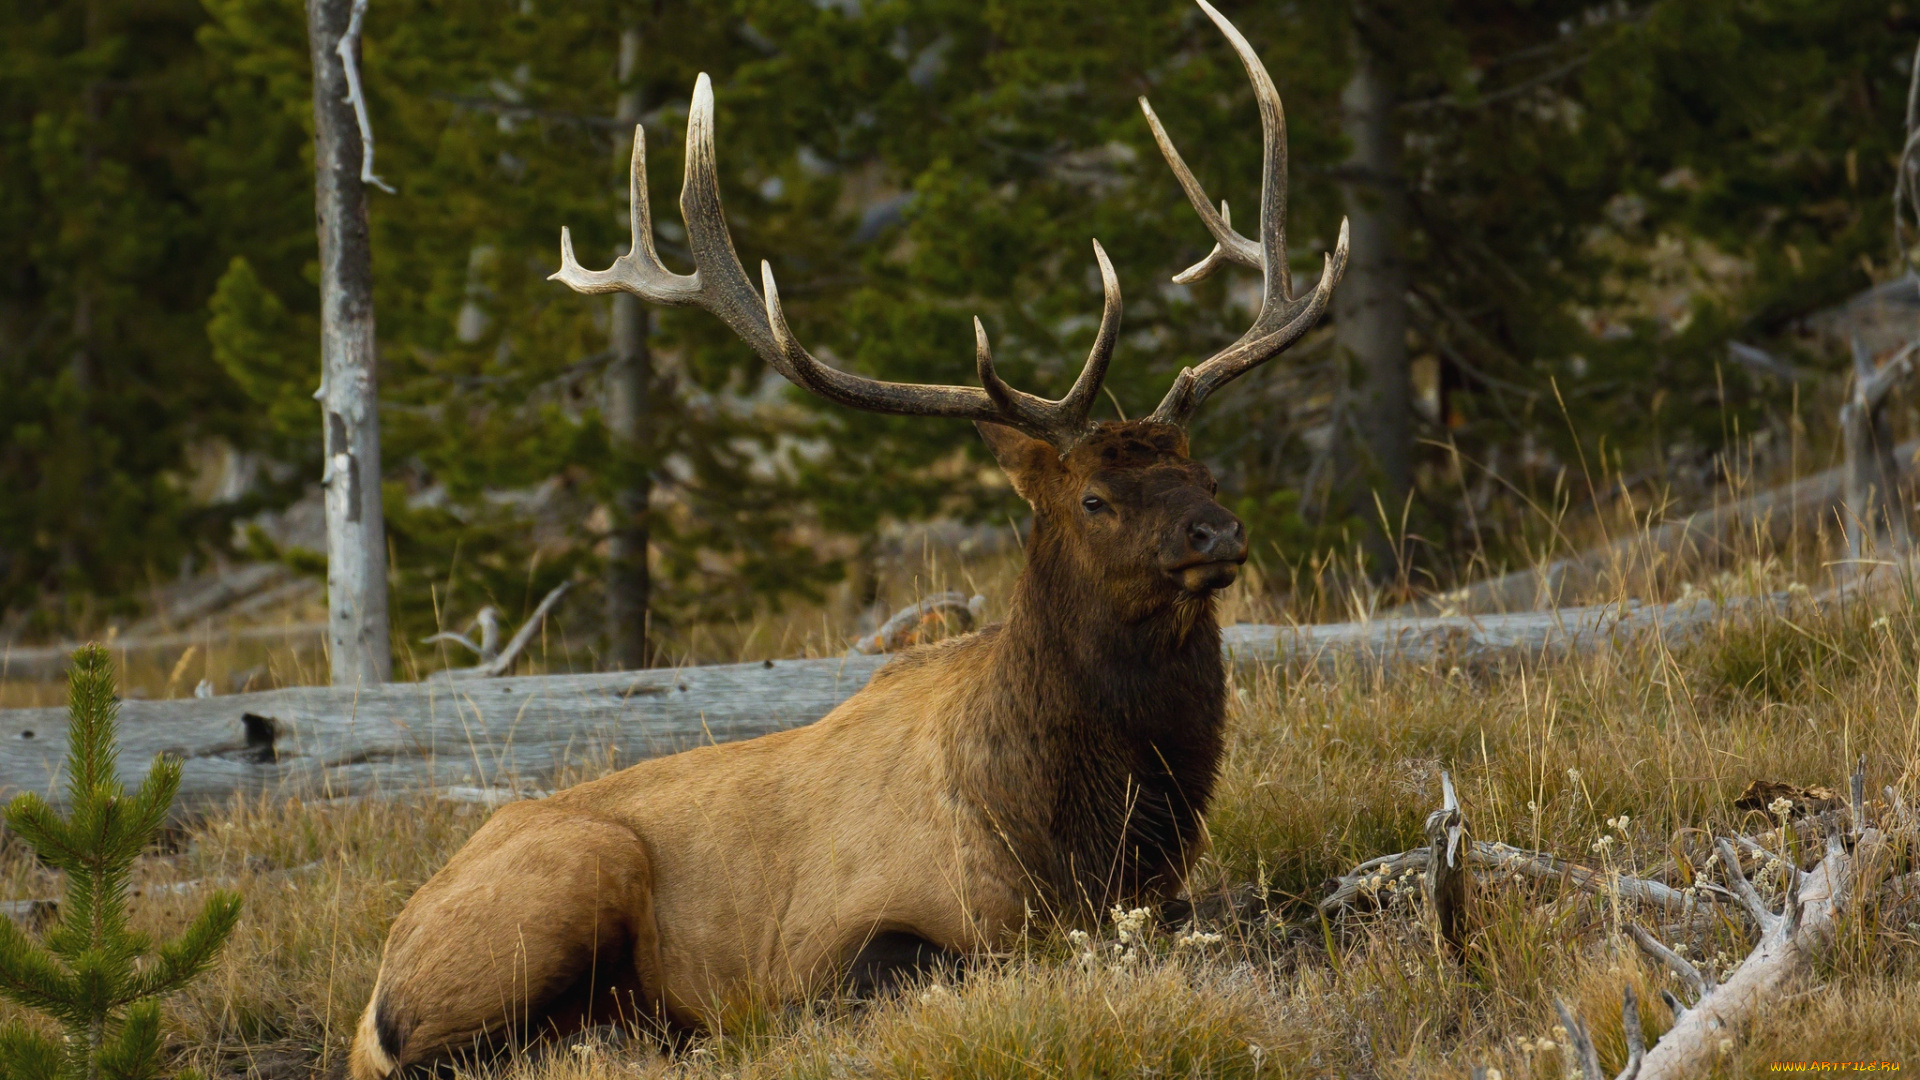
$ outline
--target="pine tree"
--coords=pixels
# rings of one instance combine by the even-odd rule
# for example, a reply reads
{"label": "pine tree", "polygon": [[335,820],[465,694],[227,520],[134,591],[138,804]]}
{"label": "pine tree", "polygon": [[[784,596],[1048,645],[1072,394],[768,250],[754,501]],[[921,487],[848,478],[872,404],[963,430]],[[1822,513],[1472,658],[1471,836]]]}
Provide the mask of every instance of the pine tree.
{"label": "pine tree", "polygon": [[77,652],[69,675],[68,786],[71,814],[63,819],[35,792],[16,797],[6,811],[6,825],[44,860],[65,873],[67,888],[57,923],[39,946],[10,920],[0,920],[0,995],[51,1017],[64,1028],[64,1044],[16,1026],[0,1030],[0,1080],[144,1080],[161,1074],[160,998],[182,988],[211,964],[237,924],[242,900],[227,890],[214,894],[183,935],[158,947],[127,924],[127,898],[132,863],[163,825],[181,777],[178,759],[159,757],[138,790],[129,796],[116,776],[116,699],[110,659],[105,649],[88,645]]}

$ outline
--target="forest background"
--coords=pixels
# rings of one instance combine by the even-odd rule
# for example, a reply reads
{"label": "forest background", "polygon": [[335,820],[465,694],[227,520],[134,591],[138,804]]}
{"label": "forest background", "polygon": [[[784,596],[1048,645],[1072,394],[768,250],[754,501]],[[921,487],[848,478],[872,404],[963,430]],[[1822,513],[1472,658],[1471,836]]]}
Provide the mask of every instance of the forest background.
{"label": "forest background", "polygon": [[[651,650],[659,660],[700,620],[738,618],[851,579],[861,593],[886,526],[939,519],[1019,529],[1019,506],[966,425],[854,414],[792,390],[704,312],[646,312],[640,349],[619,346],[613,303],[549,283],[563,223],[591,265],[624,251],[631,122],[648,129],[654,218],[668,263],[686,268],[676,204],[689,91],[700,70],[714,77],[722,194],[744,260],[772,259],[796,333],[833,363],[894,380],[972,382],[971,314],[984,318],[1009,381],[1052,397],[1065,388],[1093,335],[1100,292],[1088,238],[1111,253],[1127,302],[1110,407],[1145,412],[1176,373],[1239,334],[1258,299],[1251,276],[1228,272],[1188,288],[1168,280],[1209,248],[1132,99],[1148,95],[1204,184],[1252,219],[1260,140],[1244,73],[1197,8],[1172,0],[1083,3],[832,0],[619,3],[595,0],[372,0],[362,62],[384,191],[371,204],[395,634],[415,637],[486,601],[522,613],[558,581],[604,582],[613,505],[639,491],[648,505]],[[1444,587],[1534,558],[1561,516],[1637,489],[1646,505],[1699,495],[1803,436],[1794,380],[1727,363],[1729,340],[1759,344],[1808,372],[1844,373],[1847,357],[1804,333],[1808,315],[1905,273],[1890,206],[1920,19],[1903,4],[1854,0],[1668,0],[1611,3],[1298,0],[1220,4],[1268,62],[1289,110],[1294,273],[1310,282],[1346,213],[1384,238],[1350,269],[1329,323],[1202,413],[1193,440],[1252,529],[1268,588],[1285,591],[1333,566],[1404,591]],[[311,79],[304,8],[290,0],[0,0],[0,639],[53,639],[139,612],[156,583],[230,560],[275,558],[312,574],[324,559],[261,524],[308,495],[321,472]],[[608,382],[642,370],[638,438],[609,437]]]}

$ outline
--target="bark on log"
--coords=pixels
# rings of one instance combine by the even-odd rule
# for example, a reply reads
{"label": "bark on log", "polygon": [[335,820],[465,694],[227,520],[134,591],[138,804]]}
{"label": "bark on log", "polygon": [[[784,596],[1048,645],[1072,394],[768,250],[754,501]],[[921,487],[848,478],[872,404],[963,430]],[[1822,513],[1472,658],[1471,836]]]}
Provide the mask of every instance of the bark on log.
{"label": "bark on log", "polygon": [[[751,737],[815,721],[862,687],[888,656],[857,656],[588,675],[535,676],[482,680],[441,676],[414,684],[387,684],[363,689],[306,687],[202,699],[122,702],[120,767],[125,780],[136,784],[155,753],[172,752],[185,760],[179,805],[185,812],[242,793],[281,791],[303,795],[352,795],[465,785],[493,787],[547,786],[567,766],[601,768],[704,743]],[[1367,624],[1289,627],[1239,625],[1223,628],[1223,651],[1236,663],[1306,665],[1444,663],[1468,666],[1607,649],[1652,632],[1681,638],[1728,609],[1702,601],[1656,607],[1592,608],[1470,619],[1382,620]],[[66,723],[63,709],[0,710],[0,798],[29,789],[60,800]]]}
{"label": "bark on log", "polygon": [[[603,768],[706,743],[751,737],[814,721],[862,686],[887,657],[853,657],[620,673],[478,680],[445,678],[365,688],[306,687],[202,699],[122,702],[119,727],[121,779],[136,785],[158,752],[184,759],[177,811],[190,812],[241,794],[272,792],[323,797],[388,793],[420,788],[548,786],[567,766]],[[30,789],[64,800],[65,709],[0,710],[0,800]]]}

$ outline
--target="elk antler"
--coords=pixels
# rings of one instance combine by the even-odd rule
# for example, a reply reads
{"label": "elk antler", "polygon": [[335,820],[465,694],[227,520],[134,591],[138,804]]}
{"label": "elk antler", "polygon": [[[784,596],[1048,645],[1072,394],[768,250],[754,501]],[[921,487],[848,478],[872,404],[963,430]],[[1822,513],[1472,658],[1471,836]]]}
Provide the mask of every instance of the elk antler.
{"label": "elk antler", "polygon": [[1248,72],[1260,111],[1263,133],[1263,172],[1258,245],[1232,229],[1227,203],[1222,201],[1218,212],[1180,155],[1144,95],[1139,101],[1159,148],[1196,211],[1217,243],[1204,259],[1172,279],[1182,284],[1200,280],[1227,261],[1263,271],[1262,307],[1253,325],[1233,344],[1196,367],[1183,370],[1153,415],[1154,420],[1184,425],[1203,401],[1221,386],[1284,351],[1320,318],[1347,263],[1349,226],[1343,218],[1335,251],[1326,260],[1321,278],[1308,297],[1293,298],[1285,235],[1288,188],[1286,128],[1282,103],[1269,73],[1240,32],[1206,0],[1195,1],[1228,39]]}
{"label": "elk antler", "polygon": [[[761,262],[764,297],[752,288],[733,245],[721,205],[715,164],[712,84],[704,72],[698,77],[690,111],[681,208],[695,265],[692,275],[675,274],[660,261],[653,242],[646,175],[644,130],[635,128],[630,187],[631,251],[604,271],[587,271],[576,259],[568,229],[561,231],[562,268],[550,277],[586,294],[626,291],[657,304],[701,307],[717,315],[785,378],[808,391],[849,407],[891,414],[951,417],[1004,424],[1046,441],[1065,452],[1092,429],[1090,416],[1116,342],[1121,309],[1119,286],[1110,262],[1096,240],[1093,247],[1103,280],[1104,302],[1099,331],[1078,378],[1065,396],[1055,402],[1013,389],[997,376],[983,325],[975,318],[977,364],[983,388],[895,383],[866,378],[823,365],[793,338],[783,315],[770,264]],[[1312,295],[1293,299],[1284,236],[1287,194],[1285,120],[1274,83],[1242,35],[1205,0],[1195,0],[1230,40],[1249,72],[1262,113],[1265,170],[1258,246],[1233,231],[1225,202],[1217,215],[1145,100],[1140,102],[1162,151],[1218,244],[1207,258],[1174,280],[1197,281],[1226,260],[1262,269],[1265,276],[1262,309],[1253,326],[1236,343],[1195,368],[1183,369],[1152,419],[1182,425],[1215,389],[1284,350],[1320,317],[1347,261],[1347,228],[1343,219],[1339,243]]]}
{"label": "elk antler", "polygon": [[605,271],[587,271],[576,259],[569,230],[562,228],[562,268],[550,277],[586,294],[626,291],[657,304],[701,307],[718,316],[790,382],[829,400],[861,410],[895,414],[951,417],[1002,424],[1044,440],[1065,452],[1091,429],[1090,415],[1116,342],[1122,305],[1117,279],[1106,253],[1095,240],[1094,250],[1103,281],[1104,305],[1099,329],[1084,367],[1070,391],[1056,402],[1015,390],[996,375],[983,325],[975,318],[977,363],[983,388],[893,383],[858,376],[823,365],[794,339],[784,318],[770,264],[760,264],[765,299],[750,284],[731,240],[721,205],[714,154],[712,87],[705,72],[697,78],[688,121],[686,162],[681,205],[696,271],[686,276],[667,270],[656,253],[651,227],[643,128],[635,128],[630,183],[632,246]]}

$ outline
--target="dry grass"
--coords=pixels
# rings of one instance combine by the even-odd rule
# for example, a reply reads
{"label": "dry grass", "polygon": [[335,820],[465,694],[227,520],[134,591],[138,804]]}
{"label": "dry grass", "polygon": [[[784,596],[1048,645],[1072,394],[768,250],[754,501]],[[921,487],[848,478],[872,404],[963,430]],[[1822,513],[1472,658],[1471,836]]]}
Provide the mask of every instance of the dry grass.
{"label": "dry grass", "polygon": [[[632,1076],[1466,1076],[1472,1064],[1494,1065],[1507,1077],[1561,1077],[1551,1000],[1562,995],[1585,1015],[1610,1068],[1624,1057],[1617,1006],[1623,984],[1651,1003],[1667,979],[1623,945],[1609,904],[1526,881],[1483,882],[1475,899],[1477,927],[1464,965],[1440,959],[1417,914],[1402,906],[1325,927],[1309,914],[1325,880],[1363,858],[1416,845],[1443,767],[1454,774],[1476,834],[1597,864],[1593,841],[1611,833],[1610,866],[1659,873],[1679,857],[1704,866],[1703,829],[1757,831],[1730,803],[1755,778],[1839,786],[1856,755],[1867,755],[1870,787],[1920,794],[1920,608],[1895,599],[1891,607],[1795,612],[1725,625],[1685,648],[1652,641],[1625,654],[1507,671],[1237,671],[1230,752],[1210,824],[1216,849],[1196,880],[1201,889],[1258,882],[1279,902],[1271,919],[1226,927],[1223,941],[1199,945],[1164,927],[1127,959],[1111,926],[1095,939],[1091,962],[1060,932],[1039,932],[958,983],[927,986],[860,1010],[829,1002],[749,1016],[672,1054],[611,1039],[524,1054],[489,1070],[501,1080],[593,1080]],[[144,859],[137,921],[157,931],[178,928],[196,899],[150,888],[164,882],[232,878],[247,898],[243,926],[218,968],[170,1004],[170,1033],[181,1058],[214,1075],[323,1076],[337,1069],[372,980],[385,927],[405,899],[485,818],[482,808],[422,799],[327,805],[269,800],[237,803],[178,837],[177,850]],[[1722,1076],[1760,1075],[1772,1060],[1920,1060],[1920,904],[1871,904],[1846,919],[1836,948],[1804,992],[1776,1004],[1721,1060]],[[17,851],[0,851],[0,890],[8,897],[49,896],[59,887]],[[1730,921],[1688,940],[1703,955],[1744,953],[1745,929]],[[1770,586],[1780,571],[1762,565],[1722,585]],[[1649,1033],[1665,1028],[1664,1009],[1644,1007]],[[1913,852],[1900,852],[1891,872],[1913,871]]]}

